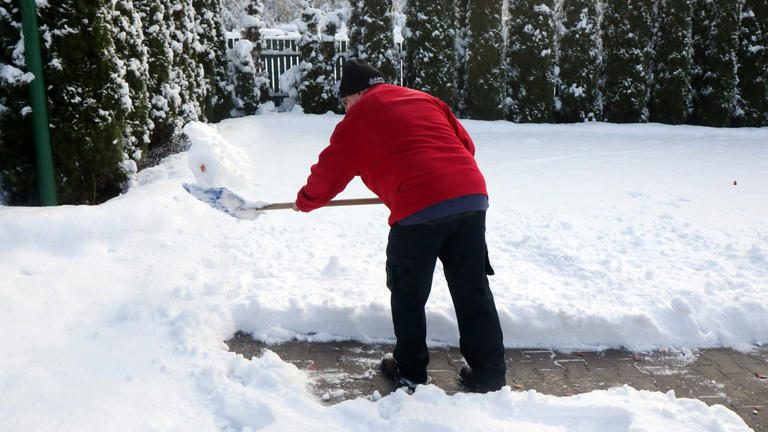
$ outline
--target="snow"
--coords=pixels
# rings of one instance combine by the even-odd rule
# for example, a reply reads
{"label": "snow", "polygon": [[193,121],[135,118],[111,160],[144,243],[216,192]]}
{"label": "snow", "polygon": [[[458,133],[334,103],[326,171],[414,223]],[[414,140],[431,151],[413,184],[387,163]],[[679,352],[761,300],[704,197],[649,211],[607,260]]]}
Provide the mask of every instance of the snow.
{"label": "snow", "polygon": [[242,58],[246,56],[246,55],[250,55],[253,50],[253,43],[246,39],[239,39],[234,45],[234,49],[238,58]]}
{"label": "snow", "polygon": [[[340,116],[266,113],[211,125],[192,123],[185,128],[193,148],[138,173],[136,184],[125,194],[99,206],[65,206],[42,208],[0,207],[0,393],[0,419],[7,430],[215,431],[220,430],[442,431],[446,430],[627,431],[632,430],[747,431],[742,419],[724,407],[626,387],[561,398],[507,388],[491,394],[447,394],[433,385],[419,387],[413,396],[400,392],[328,406],[306,391],[308,375],[270,352],[250,360],[229,352],[222,343],[240,329],[272,342],[294,338],[393,340],[384,272],[387,210],[382,206],[319,209],[309,214],[271,210],[255,221],[235,220],[190,197],[180,186],[185,182],[227,186],[249,199],[273,202],[292,201]],[[687,126],[586,124],[568,125],[519,125],[506,122],[463,121],[477,144],[477,158],[489,184],[488,244],[496,275],[490,278],[508,347],[544,347],[569,350],[624,346],[630,349],[728,347],[743,349],[768,341],[768,270],[767,129],[717,129]],[[458,335],[450,299],[439,269],[428,307],[429,343],[457,345]],[[356,179],[341,196],[349,198],[371,195]]]}
{"label": "snow", "polygon": [[348,9],[339,10],[327,13],[323,13],[321,19],[319,26],[320,29],[326,28],[333,25],[336,29],[341,29],[345,24],[345,15],[347,16],[351,14]]}
{"label": "snow", "polygon": [[0,80],[4,81],[9,84],[19,86],[24,85],[34,80],[34,75],[30,72],[25,72],[13,66],[6,64],[0,63]]}
{"label": "snow", "polygon": [[280,38],[291,39],[296,39],[300,37],[295,23],[290,25],[286,25],[285,28],[264,28],[260,29],[260,34],[265,38],[276,39]]}

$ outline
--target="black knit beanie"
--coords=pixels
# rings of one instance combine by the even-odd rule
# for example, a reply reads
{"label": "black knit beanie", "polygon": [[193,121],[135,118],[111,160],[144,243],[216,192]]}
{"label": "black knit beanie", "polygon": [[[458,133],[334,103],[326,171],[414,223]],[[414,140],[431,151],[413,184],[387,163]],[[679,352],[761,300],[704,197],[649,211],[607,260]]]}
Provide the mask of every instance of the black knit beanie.
{"label": "black knit beanie", "polygon": [[342,76],[338,93],[339,99],[351,95],[378,84],[385,83],[381,73],[374,67],[367,63],[353,59],[344,62],[342,69]]}

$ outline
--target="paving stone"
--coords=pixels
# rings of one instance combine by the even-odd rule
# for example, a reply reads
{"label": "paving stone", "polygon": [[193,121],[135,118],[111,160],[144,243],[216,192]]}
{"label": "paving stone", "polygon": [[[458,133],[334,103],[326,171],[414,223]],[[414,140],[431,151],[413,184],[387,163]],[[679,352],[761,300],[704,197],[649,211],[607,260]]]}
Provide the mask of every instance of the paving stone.
{"label": "paving stone", "polygon": [[619,362],[626,362],[626,360],[617,360],[612,358],[608,358],[604,356],[594,356],[585,354],[584,358],[589,369],[599,369],[616,368]]}
{"label": "paving stone", "polygon": [[312,352],[312,358],[314,365],[318,368],[323,369],[336,368],[340,366],[338,362],[339,356],[338,351],[319,351],[317,352]]}
{"label": "paving stone", "polygon": [[575,380],[584,379],[590,376],[590,372],[587,367],[586,362],[582,359],[577,359],[575,360],[558,360],[557,364],[565,368],[566,374],[568,379]]}
{"label": "paving stone", "polygon": [[524,355],[524,351],[519,349],[510,349],[505,351],[505,359],[508,363],[511,362],[515,362],[522,361],[528,358]]}
{"label": "paving stone", "polygon": [[583,353],[571,352],[568,353],[554,352],[554,361],[584,361]]}
{"label": "paving stone", "polygon": [[449,370],[454,371],[457,369],[457,365],[450,359],[448,350],[430,350],[429,354],[430,356],[430,361],[428,366],[428,370]]}
{"label": "paving stone", "polygon": [[523,381],[530,381],[541,380],[542,377],[537,370],[525,365],[526,364],[518,361],[512,368],[508,368],[508,373],[514,380]]}
{"label": "paving stone", "polygon": [[726,375],[719,370],[716,366],[702,365],[697,364],[692,366],[692,369],[703,376],[715,380],[720,380],[725,379]]}
{"label": "paving stone", "polygon": [[282,358],[297,358],[297,359],[310,357],[310,344],[302,343],[300,344],[290,345],[289,344],[269,347],[264,347],[266,349],[278,350],[274,351]]}
{"label": "paving stone", "polygon": [[622,381],[616,368],[594,368],[596,369],[591,369],[588,378],[590,380],[601,386],[601,388],[609,388],[622,385]]}
{"label": "paving stone", "polygon": [[719,371],[725,374],[738,374],[747,373],[750,371],[742,367],[735,361],[730,352],[722,349],[716,349],[707,353],[707,357],[713,361]]}
{"label": "paving stone", "polygon": [[567,371],[563,368],[555,368],[551,369],[547,368],[548,369],[538,369],[537,374],[542,377],[544,381],[549,382],[563,382],[568,380]]}
{"label": "paving stone", "polygon": [[521,362],[532,362],[534,365],[534,367],[541,368],[545,368],[554,363],[555,355],[554,351],[546,350],[533,350],[531,351],[523,351],[522,355]]}
{"label": "paving stone", "polygon": [[458,375],[456,372],[448,371],[429,371],[428,373],[431,380],[430,383],[439,383],[439,387],[445,391],[446,393],[451,394],[461,391],[462,387],[458,380]]}
{"label": "paving stone", "polygon": [[644,373],[632,362],[622,362],[617,365],[617,369],[619,376],[626,379],[629,378],[639,378],[648,376],[648,374]]}
{"label": "paving stone", "polygon": [[710,398],[723,398],[722,392],[707,385],[691,380],[681,381],[679,377],[675,376],[658,376],[653,378],[656,386],[659,391],[666,392],[670,390],[675,390],[676,397],[699,398],[705,397]]}

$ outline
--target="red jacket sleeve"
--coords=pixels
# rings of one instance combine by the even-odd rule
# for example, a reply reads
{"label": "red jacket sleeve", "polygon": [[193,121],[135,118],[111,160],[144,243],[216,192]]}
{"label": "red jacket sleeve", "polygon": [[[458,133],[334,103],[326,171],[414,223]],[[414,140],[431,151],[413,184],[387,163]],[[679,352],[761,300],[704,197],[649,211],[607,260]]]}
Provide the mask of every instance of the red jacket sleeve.
{"label": "red jacket sleeve", "polygon": [[355,153],[349,143],[342,139],[338,127],[331,138],[331,143],[319,155],[318,162],[311,167],[311,173],[307,180],[306,185],[301,188],[297,194],[296,205],[302,212],[308,212],[323,206],[343,190],[358,172],[355,161]]}

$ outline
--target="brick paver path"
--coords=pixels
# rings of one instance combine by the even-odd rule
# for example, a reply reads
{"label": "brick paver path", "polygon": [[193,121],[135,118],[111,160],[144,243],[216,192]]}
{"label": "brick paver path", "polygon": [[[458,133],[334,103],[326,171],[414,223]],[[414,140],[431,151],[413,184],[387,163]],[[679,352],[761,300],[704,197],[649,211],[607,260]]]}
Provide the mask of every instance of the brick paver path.
{"label": "brick paver path", "polygon": [[[545,394],[563,396],[620,386],[626,384],[638,389],[666,392],[673,389],[677,397],[694,398],[709,404],[721,404],[736,412],[757,432],[768,432],[768,347],[756,347],[753,352],[743,353],[728,349],[704,349],[692,353],[670,352],[635,353],[619,350],[567,353],[538,349],[509,349],[506,355],[508,366],[507,382],[515,391],[532,389]],[[383,396],[393,391],[392,383],[377,372],[378,364],[383,355],[393,349],[392,345],[366,344],[351,341],[326,343],[292,342],[276,345],[269,345],[253,340],[248,334],[238,333],[226,343],[231,350],[248,358],[260,355],[265,348],[275,352],[283,359],[310,373],[310,390],[325,402],[330,404],[357,397],[374,397],[375,392]],[[463,364],[463,359],[457,348],[435,348],[430,350],[430,362],[428,370],[430,382],[450,394],[463,390],[457,380],[457,372]]]}

